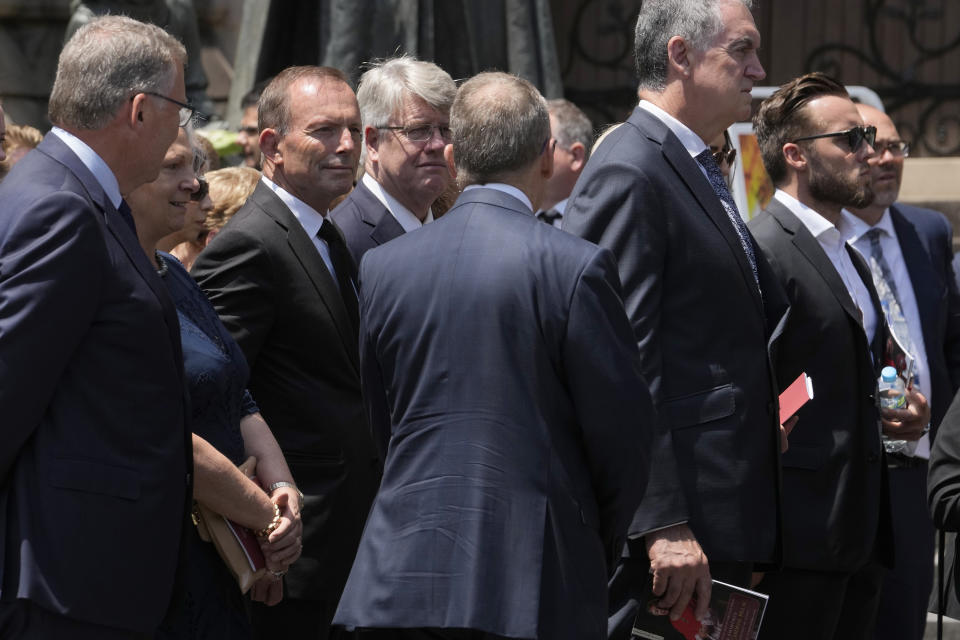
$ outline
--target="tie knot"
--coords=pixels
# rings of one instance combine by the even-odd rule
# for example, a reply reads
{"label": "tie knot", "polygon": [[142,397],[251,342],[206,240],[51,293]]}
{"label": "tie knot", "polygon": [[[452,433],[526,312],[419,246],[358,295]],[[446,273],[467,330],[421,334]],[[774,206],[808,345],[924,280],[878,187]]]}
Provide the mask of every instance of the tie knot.
{"label": "tie knot", "polygon": [[340,237],[333,224],[325,218],[316,235],[328,243],[340,243]]}
{"label": "tie knot", "polygon": [[537,217],[543,221],[552,224],[556,220],[562,217],[562,216],[558,210],[552,208],[548,210],[542,210],[537,213]]}
{"label": "tie knot", "polygon": [[713,152],[708,147],[696,156],[696,159],[699,164],[710,172],[717,171],[715,172],[720,173],[720,169],[713,157]]}

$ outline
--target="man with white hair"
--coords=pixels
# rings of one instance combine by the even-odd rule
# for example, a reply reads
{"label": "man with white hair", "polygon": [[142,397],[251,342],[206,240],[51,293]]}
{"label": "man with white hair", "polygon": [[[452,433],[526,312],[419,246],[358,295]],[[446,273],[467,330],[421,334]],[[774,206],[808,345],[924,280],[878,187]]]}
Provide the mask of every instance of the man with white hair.
{"label": "man with white hair", "polygon": [[55,126],[37,148],[18,163],[0,187],[0,412],[0,638],[152,638],[176,596],[177,573],[182,567],[181,539],[188,525],[192,468],[178,319],[165,287],[140,247],[129,208],[121,196],[156,178],[167,150],[194,112],[185,102],[183,46],[160,28],[123,17],[101,17],[78,29],[61,52],[48,113]]}
{"label": "man with white hair", "polygon": [[364,127],[364,174],[359,184],[331,214],[334,221],[341,228],[354,259],[358,264],[364,252],[434,220],[431,206],[453,181],[443,157],[443,148],[450,142],[449,111],[456,93],[456,85],[449,75],[435,64],[405,55],[374,64],[361,78],[357,94]]}

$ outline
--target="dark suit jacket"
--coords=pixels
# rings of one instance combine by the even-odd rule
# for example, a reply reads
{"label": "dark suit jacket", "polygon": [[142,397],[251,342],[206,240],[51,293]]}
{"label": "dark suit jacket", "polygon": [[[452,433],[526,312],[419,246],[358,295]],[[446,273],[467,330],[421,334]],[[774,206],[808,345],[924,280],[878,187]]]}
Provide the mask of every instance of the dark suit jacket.
{"label": "dark suit jacket", "polygon": [[780,338],[775,363],[778,379],[791,382],[805,371],[813,380],[814,398],[798,411],[799,421],[790,435],[789,450],[783,455],[784,543],[784,566],[819,571],[853,571],[872,558],[876,542],[881,561],[892,562],[892,548],[886,466],[879,431],[879,416],[875,397],[887,328],[867,264],[851,246],[846,248],[871,296],[877,315],[877,332],[868,346],[859,312],[841,278],[817,240],[789,209],[776,200],[748,225],[784,287],[790,300],[791,314]]}
{"label": "dark suit jacket", "polygon": [[315,246],[285,204],[262,182],[244,205],[196,260],[192,273],[209,296],[222,321],[243,350],[252,371],[248,387],[278,441],[298,485],[306,496],[302,513],[304,528],[304,552],[287,576],[287,596],[336,602],[347,576],[379,478],[377,457],[362,410],[356,328],[351,324],[338,289]]}
{"label": "dark suit jacket", "polygon": [[131,230],[114,208],[94,176],[59,138],[50,134],[0,185],[0,441],[0,597],[4,602],[23,597],[52,612],[89,622],[147,633],[154,632],[170,603],[188,506],[190,458],[178,320],[170,298]]}
{"label": "dark suit jacket", "polygon": [[614,262],[610,253],[539,222],[517,199],[491,188],[466,191],[442,219],[369,252],[361,267],[361,353],[365,398],[375,432],[389,445],[383,481],[334,622],[361,627],[459,627],[519,638],[605,638],[607,564],[618,556],[630,518],[645,486],[652,429],[652,404],[639,371],[636,350],[620,298]]}
{"label": "dark suit jacket", "polygon": [[930,375],[929,387],[933,394],[931,422],[933,437],[960,384],[960,296],[952,268],[952,229],[946,218],[939,212],[897,203],[890,207],[890,213],[917,302]]}
{"label": "dark suit jacket", "polygon": [[785,298],[762,257],[758,258],[762,299],[735,230],[707,179],[676,137],[658,120],[639,108],[592,155],[571,196],[562,228],[612,250],[618,259],[626,309],[640,349],[642,368],[662,418],[649,486],[630,531],[637,535],[686,520],[711,561],[775,562],[779,552],[779,430],[777,414],[777,391],[767,353],[786,311]]}
{"label": "dark suit jacket", "polygon": [[404,229],[376,196],[367,189],[361,180],[344,201],[331,212],[331,217],[343,233],[355,263],[359,266],[362,256],[366,251],[404,234]]}

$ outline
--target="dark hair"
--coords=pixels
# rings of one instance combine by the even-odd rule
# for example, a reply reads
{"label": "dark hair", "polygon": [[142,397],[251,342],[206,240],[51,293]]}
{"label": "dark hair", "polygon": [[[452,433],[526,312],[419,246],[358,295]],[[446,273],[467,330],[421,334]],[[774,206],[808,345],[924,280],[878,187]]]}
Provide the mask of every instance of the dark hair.
{"label": "dark hair", "polygon": [[349,82],[347,76],[339,70],[331,67],[311,66],[293,66],[282,71],[272,79],[263,91],[259,101],[258,112],[258,127],[261,132],[268,128],[275,129],[280,136],[286,135],[291,117],[289,106],[289,89],[297,82],[306,78],[318,80],[339,81],[349,86]]}
{"label": "dark hair", "polygon": [[806,116],[803,107],[813,100],[823,96],[837,96],[850,97],[843,85],[831,77],[821,72],[814,72],[799,77],[783,85],[773,94],[763,101],[753,119],[753,123],[764,165],[774,185],[778,186],[784,182],[787,176],[787,168],[782,149],[785,144],[807,134],[813,125]]}
{"label": "dark hair", "polygon": [[272,80],[274,78],[267,78],[255,84],[241,99],[241,109],[245,110],[250,107],[257,106],[263,92]]}

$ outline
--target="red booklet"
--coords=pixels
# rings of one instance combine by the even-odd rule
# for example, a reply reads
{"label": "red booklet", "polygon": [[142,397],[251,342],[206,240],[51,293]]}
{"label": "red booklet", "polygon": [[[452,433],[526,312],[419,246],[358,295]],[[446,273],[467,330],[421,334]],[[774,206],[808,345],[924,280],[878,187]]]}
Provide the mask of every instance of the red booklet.
{"label": "red booklet", "polygon": [[780,423],[782,424],[797,412],[803,405],[814,397],[813,385],[812,380],[806,373],[802,373],[789,387],[780,394],[779,399],[780,410],[779,415]]}
{"label": "red booklet", "polygon": [[245,555],[251,570],[255,572],[266,567],[266,561],[256,536],[247,528],[234,522],[223,516],[219,516],[222,517],[230,531],[238,542]]}

